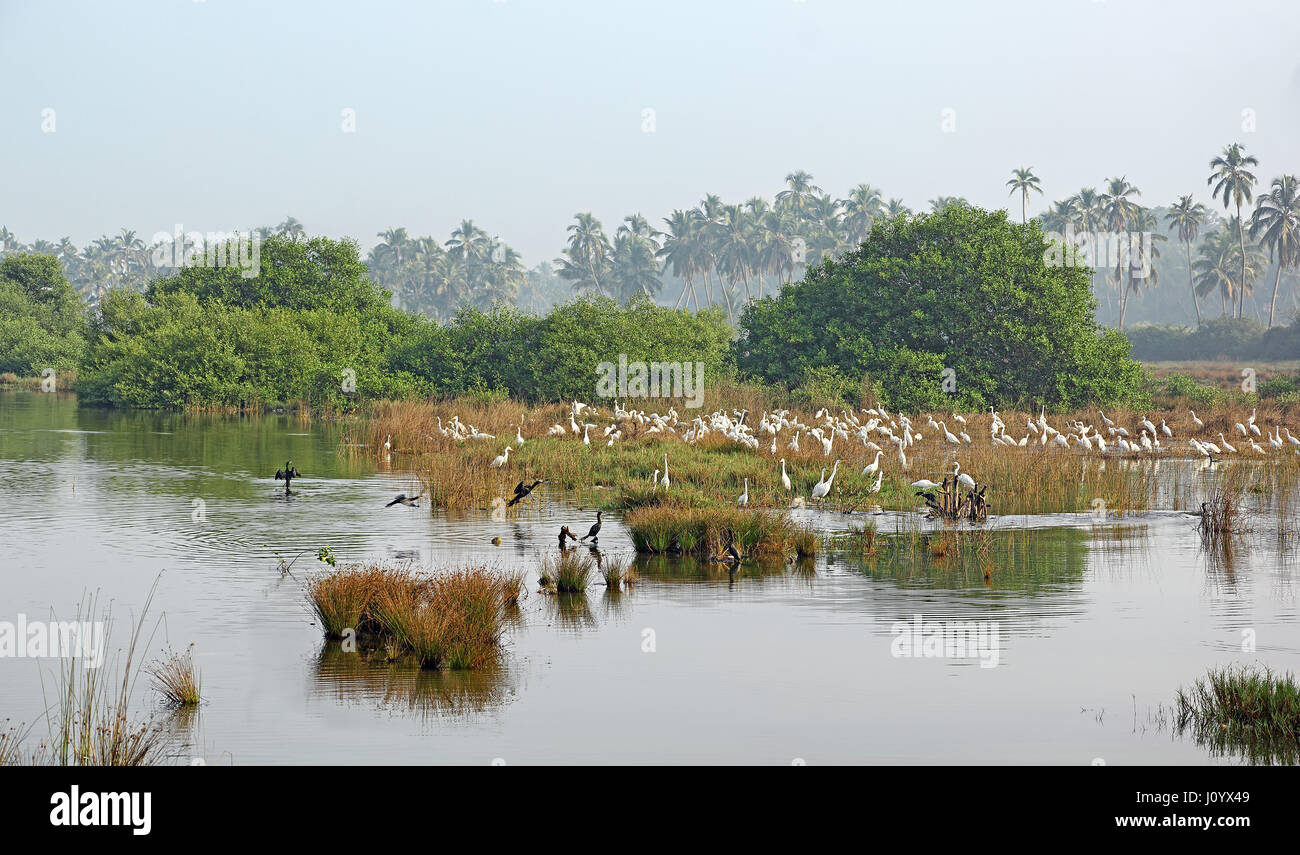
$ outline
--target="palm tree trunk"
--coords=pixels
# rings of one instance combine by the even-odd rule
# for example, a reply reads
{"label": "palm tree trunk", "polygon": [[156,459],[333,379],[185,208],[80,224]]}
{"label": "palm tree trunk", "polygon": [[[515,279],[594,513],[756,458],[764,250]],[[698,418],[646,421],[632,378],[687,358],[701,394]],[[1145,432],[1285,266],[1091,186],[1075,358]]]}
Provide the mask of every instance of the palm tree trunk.
{"label": "palm tree trunk", "polygon": [[687,293],[687,289],[689,285],[689,278],[685,278],[683,286],[677,302],[674,304],[674,310],[678,309],[685,298]]}
{"label": "palm tree trunk", "polygon": [[1195,308],[1198,328],[1201,324],[1201,317],[1199,309],[1199,302],[1192,274],[1192,267],[1190,253],[1190,241],[1185,241],[1186,251],[1189,273],[1189,280]]}
{"label": "palm tree trunk", "polygon": [[1241,254],[1241,276],[1239,300],[1239,308],[1238,317],[1244,317],[1244,297],[1246,282],[1246,259],[1244,251],[1244,225],[1241,219],[1241,206],[1239,200],[1237,204],[1239,240],[1239,250]]}
{"label": "palm tree trunk", "polygon": [[1276,300],[1280,281],[1280,277],[1282,269],[1282,265],[1279,259],[1275,276],[1275,280],[1269,314],[1268,326],[1269,330],[1273,326]]}

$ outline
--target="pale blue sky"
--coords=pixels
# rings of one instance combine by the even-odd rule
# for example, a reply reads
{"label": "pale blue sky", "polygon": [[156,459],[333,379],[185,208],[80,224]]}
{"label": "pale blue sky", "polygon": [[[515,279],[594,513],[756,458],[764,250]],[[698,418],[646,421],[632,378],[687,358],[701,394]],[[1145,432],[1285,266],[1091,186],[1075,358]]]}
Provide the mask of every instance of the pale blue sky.
{"label": "pale blue sky", "polygon": [[[122,3],[0,1],[0,221],[25,241],[69,235],[79,244],[127,225],[145,239],[178,223],[200,232],[253,227],[296,215],[313,232],[355,236],[367,247],[390,224],[444,237],[464,217],[513,244],[530,264],[557,255],[573,213],[592,209],[611,232],[624,215],[639,211],[655,221],[713,191],[729,201],[776,194],[786,173],[803,168],[835,195],[864,180],[920,209],[935,195],[962,195],[985,206],[1009,206],[1004,181],[1015,166],[1034,166],[1050,200],[1123,173],[1156,205],[1188,191],[1206,200],[1206,162],[1228,142],[1241,141],[1261,159],[1260,181],[1300,169],[1300,4],[1292,2],[1168,2],[1056,0],[1029,2],[611,2],[568,0],[462,0],[422,3],[145,0]],[[1228,31],[1246,33],[1244,52],[1224,49]],[[356,110],[356,133],[339,128],[344,107]],[[956,133],[941,132],[943,109],[956,110]],[[1242,133],[1242,110],[1256,110],[1257,131]],[[655,109],[656,132],[642,133],[642,110]],[[42,109],[55,109],[55,133],[42,132]]]}

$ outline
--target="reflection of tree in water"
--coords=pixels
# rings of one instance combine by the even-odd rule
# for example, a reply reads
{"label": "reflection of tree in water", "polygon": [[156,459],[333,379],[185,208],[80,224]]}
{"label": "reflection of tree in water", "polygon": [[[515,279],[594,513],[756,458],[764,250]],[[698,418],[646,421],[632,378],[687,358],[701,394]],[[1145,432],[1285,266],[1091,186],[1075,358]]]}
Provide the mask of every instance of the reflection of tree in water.
{"label": "reflection of tree in water", "polygon": [[339,643],[327,642],[322,647],[315,663],[314,683],[317,688],[330,691],[337,699],[345,701],[363,699],[387,709],[416,713],[422,717],[467,717],[495,710],[512,700],[515,695],[512,674],[502,661],[487,668],[472,670],[425,670],[411,662],[388,662],[382,650],[368,654],[343,652]]}

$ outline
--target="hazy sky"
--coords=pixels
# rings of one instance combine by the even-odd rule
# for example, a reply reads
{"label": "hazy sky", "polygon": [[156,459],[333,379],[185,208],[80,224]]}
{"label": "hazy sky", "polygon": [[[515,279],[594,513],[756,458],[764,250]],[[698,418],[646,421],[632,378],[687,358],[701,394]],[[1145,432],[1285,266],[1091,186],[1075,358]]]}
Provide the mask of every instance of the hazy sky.
{"label": "hazy sky", "polygon": [[[611,232],[625,214],[641,212],[654,222],[714,191],[730,202],[777,193],[787,172],[804,168],[833,195],[866,181],[920,209],[936,195],[962,195],[984,206],[1009,206],[1005,183],[1013,166],[1032,166],[1043,181],[1047,201],[1123,173],[1153,205],[1190,191],[1207,201],[1206,164],[1227,143],[1240,140],[1261,160],[1260,181],[1300,169],[1300,4],[1291,0],[1216,2],[1037,0],[1030,2],[832,2],[825,0],[630,2],[571,0],[451,0],[421,3],[146,0],[121,2],[0,2],[0,221],[25,241],[69,235],[79,244],[127,226],[146,239],[179,223],[198,231],[245,229],[297,215],[310,232],[355,236],[368,248],[388,225],[444,237],[465,217],[515,246],[530,264],[557,256],[574,212],[592,210]],[[943,110],[955,110],[955,133],[942,130]],[[355,110],[355,133],[342,130],[344,109]],[[1242,131],[1245,109],[1255,111],[1256,131]],[[654,110],[654,132],[643,131],[646,108]],[[42,115],[53,108],[54,133]]]}

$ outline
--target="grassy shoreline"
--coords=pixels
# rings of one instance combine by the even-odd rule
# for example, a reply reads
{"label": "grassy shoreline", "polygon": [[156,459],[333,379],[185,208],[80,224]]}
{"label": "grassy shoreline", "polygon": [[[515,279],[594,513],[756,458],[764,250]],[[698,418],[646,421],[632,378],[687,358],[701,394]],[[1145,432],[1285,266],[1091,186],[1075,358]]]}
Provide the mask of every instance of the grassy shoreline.
{"label": "grassy shoreline", "polygon": [[[1253,409],[1241,405],[1197,413],[1205,427],[1197,428],[1186,405],[1146,411],[1118,410],[1105,414],[1136,435],[1141,418],[1168,424],[1174,434],[1157,453],[1100,453],[1042,443],[1025,425],[1039,413],[1002,411],[1001,416],[1014,440],[1029,435],[1027,446],[1010,448],[990,442],[990,413],[966,413],[964,427],[949,412],[913,415],[913,430],[923,437],[906,450],[906,469],[892,444],[877,435],[881,488],[873,494],[874,474],[862,475],[877,453],[856,437],[836,441],[828,457],[818,440],[803,433],[798,452],[788,448],[791,432],[779,432],[774,454],[767,434],[754,449],[714,432],[687,443],[679,436],[702,411],[676,406],[676,434],[625,417],[616,424],[621,436],[610,445],[604,429],[614,423],[607,402],[583,411],[590,445],[571,430],[568,404],[531,407],[514,401],[490,402],[462,399],[449,402],[380,402],[347,430],[348,453],[378,457],[417,476],[434,508],[486,508],[498,497],[510,497],[518,480],[544,479],[548,489],[574,492],[580,504],[627,510],[668,500],[684,508],[734,507],[748,479],[748,507],[786,510],[800,497],[809,502],[810,490],[838,458],[841,462],[825,505],[842,510],[911,509],[920,504],[910,483],[923,477],[937,481],[952,474],[954,460],[989,490],[991,512],[998,515],[1093,511],[1099,499],[1110,514],[1144,510],[1157,506],[1162,495],[1158,461],[1201,457],[1185,440],[1192,435],[1217,443],[1249,418]],[[1227,456],[1228,462],[1259,461],[1269,492],[1294,490],[1300,482],[1300,460],[1290,443],[1261,455],[1251,453],[1244,440],[1238,454]],[[748,424],[770,410],[756,388],[736,387],[721,391],[720,411],[748,410]],[[1300,425],[1300,405],[1254,407],[1260,427]],[[453,418],[493,438],[455,440],[440,433]],[[950,445],[928,423],[929,416],[971,436],[971,444]],[[1102,425],[1097,410],[1050,416],[1049,423],[1063,427],[1074,419]],[[672,484],[666,491],[653,485],[656,471],[662,473],[666,456]],[[1175,499],[1174,507],[1195,507],[1201,501],[1191,494]],[[508,445],[512,449],[505,466],[490,466]],[[782,457],[792,486],[787,491],[780,480]],[[675,402],[655,401],[657,412],[667,415]],[[523,511],[538,500],[535,495],[510,512]],[[814,412],[799,412],[802,421],[814,422]],[[1173,485],[1185,494],[1189,485]],[[549,435],[557,425],[562,436]]]}

